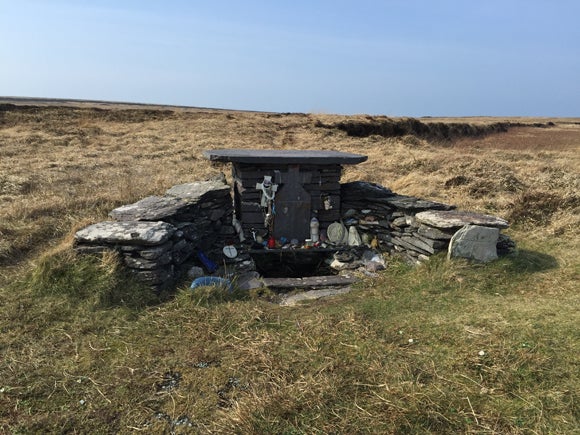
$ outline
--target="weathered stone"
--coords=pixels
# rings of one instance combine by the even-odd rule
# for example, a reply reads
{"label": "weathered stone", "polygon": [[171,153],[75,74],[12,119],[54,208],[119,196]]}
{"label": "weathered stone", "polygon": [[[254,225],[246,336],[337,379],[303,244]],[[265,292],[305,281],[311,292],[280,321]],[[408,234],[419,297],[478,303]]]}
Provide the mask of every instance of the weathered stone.
{"label": "weathered stone", "polygon": [[210,214],[209,219],[212,221],[216,221],[220,219],[224,216],[226,211],[222,208],[220,208],[213,210]]}
{"label": "weathered stone", "polygon": [[497,259],[497,249],[496,247],[499,235],[499,229],[497,228],[473,225],[466,225],[455,233],[450,242],[448,253],[449,258],[457,257],[469,259],[482,262],[488,262]]}
{"label": "weathered stone", "polygon": [[444,240],[436,240],[424,237],[418,234],[413,234],[414,238],[419,240],[421,241],[432,248],[436,251],[443,250],[441,249],[447,248],[448,244],[448,241]]}
{"label": "weathered stone", "polygon": [[165,243],[172,236],[175,231],[175,227],[170,224],[162,222],[142,222],[136,221],[116,222],[106,221],[91,225],[79,231],[75,235],[75,239],[77,243],[118,245],[127,244],[154,245],[159,245]]}
{"label": "weathered stone", "polygon": [[380,198],[387,198],[394,195],[390,189],[375,183],[359,181],[353,181],[355,182],[343,183],[341,186],[341,194],[342,198],[347,199],[351,198],[355,200],[359,200],[362,198],[368,201]]}
{"label": "weathered stone", "polygon": [[200,230],[199,232],[200,225],[195,225],[192,223],[184,223],[176,225],[183,234],[183,238],[194,243],[199,241],[201,239]]}
{"label": "weathered stone", "polygon": [[427,243],[421,239],[414,236],[402,236],[401,239],[410,244],[422,251],[424,251],[430,254],[434,254],[436,251],[432,243]]}
{"label": "weathered stone", "polygon": [[260,288],[264,287],[264,283],[260,280],[260,276],[258,272],[254,271],[242,273],[237,276],[237,280],[235,282],[236,287],[240,290],[244,291],[248,291],[253,289]]}
{"label": "weathered stone", "polygon": [[501,218],[489,215],[477,213],[460,211],[442,211],[432,210],[430,211],[420,212],[415,217],[419,222],[425,224],[441,229],[456,228],[460,228],[466,225],[475,225],[498,228],[508,228],[509,226],[508,222]]}
{"label": "weathered stone", "polygon": [[122,206],[115,209],[109,213],[110,217],[118,221],[161,221],[173,217],[178,214],[182,214],[186,212],[193,214],[193,210],[187,210],[198,207],[196,204],[182,198],[167,196],[151,196],[143,199],[132,204]]}
{"label": "weathered stone", "polygon": [[125,255],[124,260],[126,265],[131,268],[136,269],[156,269],[162,266],[164,266],[170,263],[172,259],[172,256],[170,252],[166,252],[165,254],[159,257],[154,260],[148,260],[138,256]]}
{"label": "weathered stone", "polygon": [[206,275],[202,267],[194,266],[190,268],[187,273],[188,278],[193,279]]}
{"label": "weathered stone", "polygon": [[386,199],[386,202],[390,205],[398,209],[406,210],[410,211],[429,210],[450,210],[456,207],[455,206],[437,202],[428,200],[421,199],[409,196],[403,195],[394,195]]}
{"label": "weathered stone", "polygon": [[512,252],[516,249],[516,245],[514,241],[508,236],[500,233],[497,244],[497,252],[498,256],[503,256],[508,254]]}
{"label": "weathered stone", "polygon": [[210,180],[210,181],[187,183],[174,186],[167,190],[166,195],[187,199],[194,202],[204,199],[204,200],[226,196],[230,197],[230,187],[221,180]]}
{"label": "weathered stone", "polygon": [[195,247],[190,243],[185,243],[177,249],[173,249],[173,260],[174,264],[179,265],[186,261],[195,251]]}
{"label": "weathered stone", "polygon": [[405,216],[401,216],[403,217],[398,217],[392,220],[392,226],[399,227],[404,227],[408,226],[407,219]]}
{"label": "weathered stone", "polygon": [[165,244],[147,249],[142,249],[137,251],[138,255],[142,257],[147,260],[154,260],[162,256],[171,250],[173,245],[172,242],[167,242]]}
{"label": "weathered stone", "polygon": [[219,230],[219,234],[223,236],[230,236],[236,234],[234,227],[227,225],[223,225]]}
{"label": "weathered stone", "polygon": [[83,245],[79,245],[74,247],[74,251],[78,253],[79,254],[102,254],[103,252],[112,251],[114,250],[114,248],[110,246],[101,246]]}
{"label": "weathered stone", "polygon": [[429,251],[421,248],[411,243],[409,239],[412,239],[412,237],[392,237],[391,242],[402,250],[408,250],[423,254],[433,254],[431,247]]}
{"label": "weathered stone", "polygon": [[368,250],[363,253],[361,258],[363,262],[365,269],[370,272],[375,272],[386,269],[386,264],[384,259],[381,255],[374,251]]}
{"label": "weathered stone", "polygon": [[149,270],[129,269],[135,276],[138,280],[146,284],[153,285],[164,283],[172,280],[174,276],[173,266],[167,266],[161,268]]}
{"label": "weathered stone", "polygon": [[449,233],[433,227],[424,224],[420,224],[417,231],[418,234],[426,238],[437,240],[450,240],[453,235],[455,231],[451,230]]}
{"label": "weathered stone", "polygon": [[315,290],[311,290],[298,293],[290,295],[284,295],[280,303],[281,306],[294,306],[301,302],[313,300],[345,294],[353,290],[351,286],[347,286],[329,289]]}

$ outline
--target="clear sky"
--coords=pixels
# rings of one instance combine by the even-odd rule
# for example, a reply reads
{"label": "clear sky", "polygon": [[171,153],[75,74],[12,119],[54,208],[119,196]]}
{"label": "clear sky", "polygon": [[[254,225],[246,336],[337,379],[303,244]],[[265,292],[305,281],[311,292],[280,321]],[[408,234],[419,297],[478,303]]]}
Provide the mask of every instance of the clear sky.
{"label": "clear sky", "polygon": [[285,112],[362,113],[401,116],[580,116],[580,0],[545,0],[268,0],[0,0],[0,95],[7,96],[90,99]]}

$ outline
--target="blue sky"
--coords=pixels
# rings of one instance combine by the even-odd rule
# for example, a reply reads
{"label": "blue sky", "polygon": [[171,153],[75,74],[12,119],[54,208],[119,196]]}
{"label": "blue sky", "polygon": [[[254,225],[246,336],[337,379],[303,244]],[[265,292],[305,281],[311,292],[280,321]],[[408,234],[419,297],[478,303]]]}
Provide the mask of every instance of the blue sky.
{"label": "blue sky", "polygon": [[0,0],[0,95],[13,96],[91,99],[284,112],[362,113],[398,116],[580,116],[580,1],[501,0],[462,1],[430,0],[273,1],[179,0]]}

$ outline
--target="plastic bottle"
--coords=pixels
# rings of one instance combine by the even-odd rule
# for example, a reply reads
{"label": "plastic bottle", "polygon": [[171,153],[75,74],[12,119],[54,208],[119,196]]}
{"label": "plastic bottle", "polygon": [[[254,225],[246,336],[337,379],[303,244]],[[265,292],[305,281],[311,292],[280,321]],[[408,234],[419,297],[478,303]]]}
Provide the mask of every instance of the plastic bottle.
{"label": "plastic bottle", "polygon": [[310,239],[311,239],[313,243],[315,243],[319,241],[319,222],[317,218],[313,217],[310,222],[310,232],[311,236]]}

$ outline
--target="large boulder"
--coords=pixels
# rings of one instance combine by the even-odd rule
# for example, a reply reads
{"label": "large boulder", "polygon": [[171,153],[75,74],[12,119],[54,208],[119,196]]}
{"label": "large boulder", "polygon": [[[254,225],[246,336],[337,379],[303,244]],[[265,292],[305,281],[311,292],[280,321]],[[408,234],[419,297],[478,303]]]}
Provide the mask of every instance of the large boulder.
{"label": "large boulder", "polygon": [[497,251],[497,245],[499,234],[499,229],[497,228],[473,225],[466,225],[455,233],[450,242],[448,250],[448,258],[458,257],[483,262],[488,262],[498,258]]}

